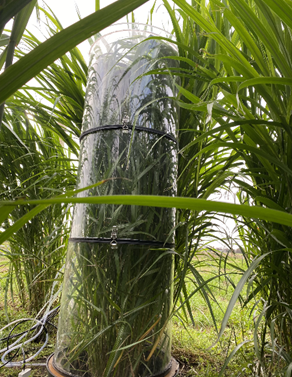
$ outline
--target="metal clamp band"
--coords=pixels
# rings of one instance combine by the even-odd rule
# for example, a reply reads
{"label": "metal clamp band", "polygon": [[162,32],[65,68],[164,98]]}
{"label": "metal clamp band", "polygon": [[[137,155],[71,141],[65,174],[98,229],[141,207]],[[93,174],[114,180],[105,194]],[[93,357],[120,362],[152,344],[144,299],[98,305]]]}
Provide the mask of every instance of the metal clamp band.
{"label": "metal clamp band", "polygon": [[106,243],[111,245],[111,244],[113,240],[118,244],[138,245],[153,246],[164,248],[174,248],[175,244],[173,243],[165,243],[160,241],[142,240],[135,239],[119,238],[111,238],[91,237],[73,237],[68,240],[74,243]]}
{"label": "metal clamp band", "polygon": [[[177,142],[176,138],[172,135],[159,130],[154,129],[140,126],[137,126],[133,127],[132,125],[126,125],[127,129],[133,130],[132,129],[134,128],[134,130],[139,131],[144,131],[146,132],[155,134],[160,135],[176,143],[178,143]],[[120,129],[125,130],[125,124],[121,125],[107,125],[93,128],[83,132],[80,137],[80,142],[86,136],[90,134],[105,130],[111,130]]]}

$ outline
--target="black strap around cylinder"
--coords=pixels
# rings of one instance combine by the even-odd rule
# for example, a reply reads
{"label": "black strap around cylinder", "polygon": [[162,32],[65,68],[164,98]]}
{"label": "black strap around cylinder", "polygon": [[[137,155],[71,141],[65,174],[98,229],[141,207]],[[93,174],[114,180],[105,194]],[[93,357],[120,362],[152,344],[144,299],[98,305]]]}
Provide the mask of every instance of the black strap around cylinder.
{"label": "black strap around cylinder", "polygon": [[[172,248],[176,245],[172,243],[166,243],[158,241],[144,240],[133,239],[121,238],[116,238],[115,241],[120,245],[122,244],[148,246],[154,246],[164,248]],[[110,244],[113,239],[111,238],[88,237],[73,237],[68,240],[74,243],[106,243]]]}
{"label": "black strap around cylinder", "polygon": [[[150,128],[139,126],[132,127],[134,126],[128,124],[127,128],[132,130],[133,129],[139,131],[144,131],[146,132],[155,134],[160,135],[176,143],[177,143],[177,141],[173,135],[166,133],[162,131]],[[90,134],[105,130],[123,129],[124,125],[106,125],[104,126],[96,127],[83,132],[80,137],[80,142],[86,136]]]}

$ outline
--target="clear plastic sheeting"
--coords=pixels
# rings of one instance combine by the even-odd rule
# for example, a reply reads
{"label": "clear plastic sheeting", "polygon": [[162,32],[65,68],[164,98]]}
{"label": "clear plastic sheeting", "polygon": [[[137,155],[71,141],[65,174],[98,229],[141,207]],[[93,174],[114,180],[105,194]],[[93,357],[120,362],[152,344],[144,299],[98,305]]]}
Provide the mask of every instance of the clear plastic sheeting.
{"label": "clear plastic sheeting", "polygon": [[[176,171],[175,157],[176,143],[164,137],[141,131],[130,131],[126,133],[119,129],[102,131],[88,135],[82,141],[78,183],[78,187],[86,187],[106,178],[110,180],[84,193],[80,193],[79,196],[110,195],[134,194],[139,195],[167,195],[172,196],[175,192],[174,180]],[[113,226],[117,227],[118,237],[167,242],[173,241],[172,229],[174,222],[174,210],[153,207],[135,206],[103,205],[98,206],[79,204],[75,206],[71,237],[110,237]]]}
{"label": "clear plastic sheeting", "polygon": [[[79,204],[75,206],[66,264],[56,348],[53,362],[56,369],[68,376],[106,377],[110,376],[129,377],[142,377],[167,374],[171,366],[171,331],[170,320],[173,296],[173,251],[170,246],[174,241],[175,215],[174,210],[142,206],[102,205]],[[176,189],[176,140],[177,109],[173,99],[176,93],[173,73],[177,67],[175,60],[167,57],[177,55],[173,46],[161,39],[146,39],[157,34],[157,30],[138,30],[134,23],[129,30],[124,29],[118,33],[111,33],[97,40],[92,48],[81,142],[78,189],[105,180],[101,185],[81,193],[77,196],[134,194],[174,196]]]}
{"label": "clear plastic sheeting", "polygon": [[[145,30],[137,30],[133,24],[133,28],[108,34],[97,40],[91,49],[91,57],[88,78],[85,109],[83,123],[83,131],[99,126],[120,124],[125,114],[129,117],[129,121],[132,125],[136,121],[136,125],[152,128],[175,134],[175,125],[177,116],[172,99],[175,88],[175,81],[171,73],[173,69],[177,68],[177,61],[163,58],[167,56],[173,56],[178,55],[173,47],[161,40],[148,38],[159,37],[153,28],[145,25]],[[168,71],[169,75],[161,75],[160,71]],[[144,73],[153,71],[153,73],[145,76]]]}
{"label": "clear plastic sheeting", "polygon": [[122,245],[113,250],[108,244],[72,243],[69,246],[60,317],[57,344],[54,360],[56,367],[61,371],[69,372],[77,376],[107,376],[113,375],[122,376],[144,376],[158,374],[169,369],[171,357],[171,331],[169,317],[172,306],[172,283],[173,269],[172,256],[169,250],[154,250],[150,247],[133,245]]}

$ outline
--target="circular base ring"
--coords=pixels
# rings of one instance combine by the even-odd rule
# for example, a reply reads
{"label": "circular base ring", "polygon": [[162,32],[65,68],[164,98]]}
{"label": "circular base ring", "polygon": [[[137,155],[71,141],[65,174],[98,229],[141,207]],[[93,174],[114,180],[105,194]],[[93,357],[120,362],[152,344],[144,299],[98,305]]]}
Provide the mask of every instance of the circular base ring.
{"label": "circular base ring", "polygon": [[[48,358],[46,364],[46,366],[48,374],[49,377],[66,377],[65,375],[61,373],[57,370],[55,368],[53,365],[53,358],[54,354],[51,354]],[[179,365],[177,361],[172,357],[171,361],[172,363],[170,370],[165,377],[176,377],[178,373],[179,369]]]}

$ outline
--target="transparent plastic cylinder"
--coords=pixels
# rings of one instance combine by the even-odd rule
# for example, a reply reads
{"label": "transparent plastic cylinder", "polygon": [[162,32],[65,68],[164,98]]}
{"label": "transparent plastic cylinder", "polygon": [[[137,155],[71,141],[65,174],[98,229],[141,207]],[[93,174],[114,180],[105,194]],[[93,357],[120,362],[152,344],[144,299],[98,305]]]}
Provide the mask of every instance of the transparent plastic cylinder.
{"label": "transparent plastic cylinder", "polygon": [[[71,233],[66,263],[56,347],[53,361],[55,368],[65,375],[73,376],[104,377],[113,376],[126,377],[166,375],[171,367],[171,317],[173,297],[173,250],[175,219],[175,210],[143,206],[77,204],[74,209]],[[92,47],[83,123],[77,189],[105,181],[101,184],[77,196],[116,195],[175,195],[176,163],[177,144],[175,139],[178,115],[174,100],[176,89],[173,73],[177,66],[176,60],[164,57],[177,55],[171,44],[161,39],[146,39],[162,33],[144,25],[115,25],[108,34],[98,39]]]}

